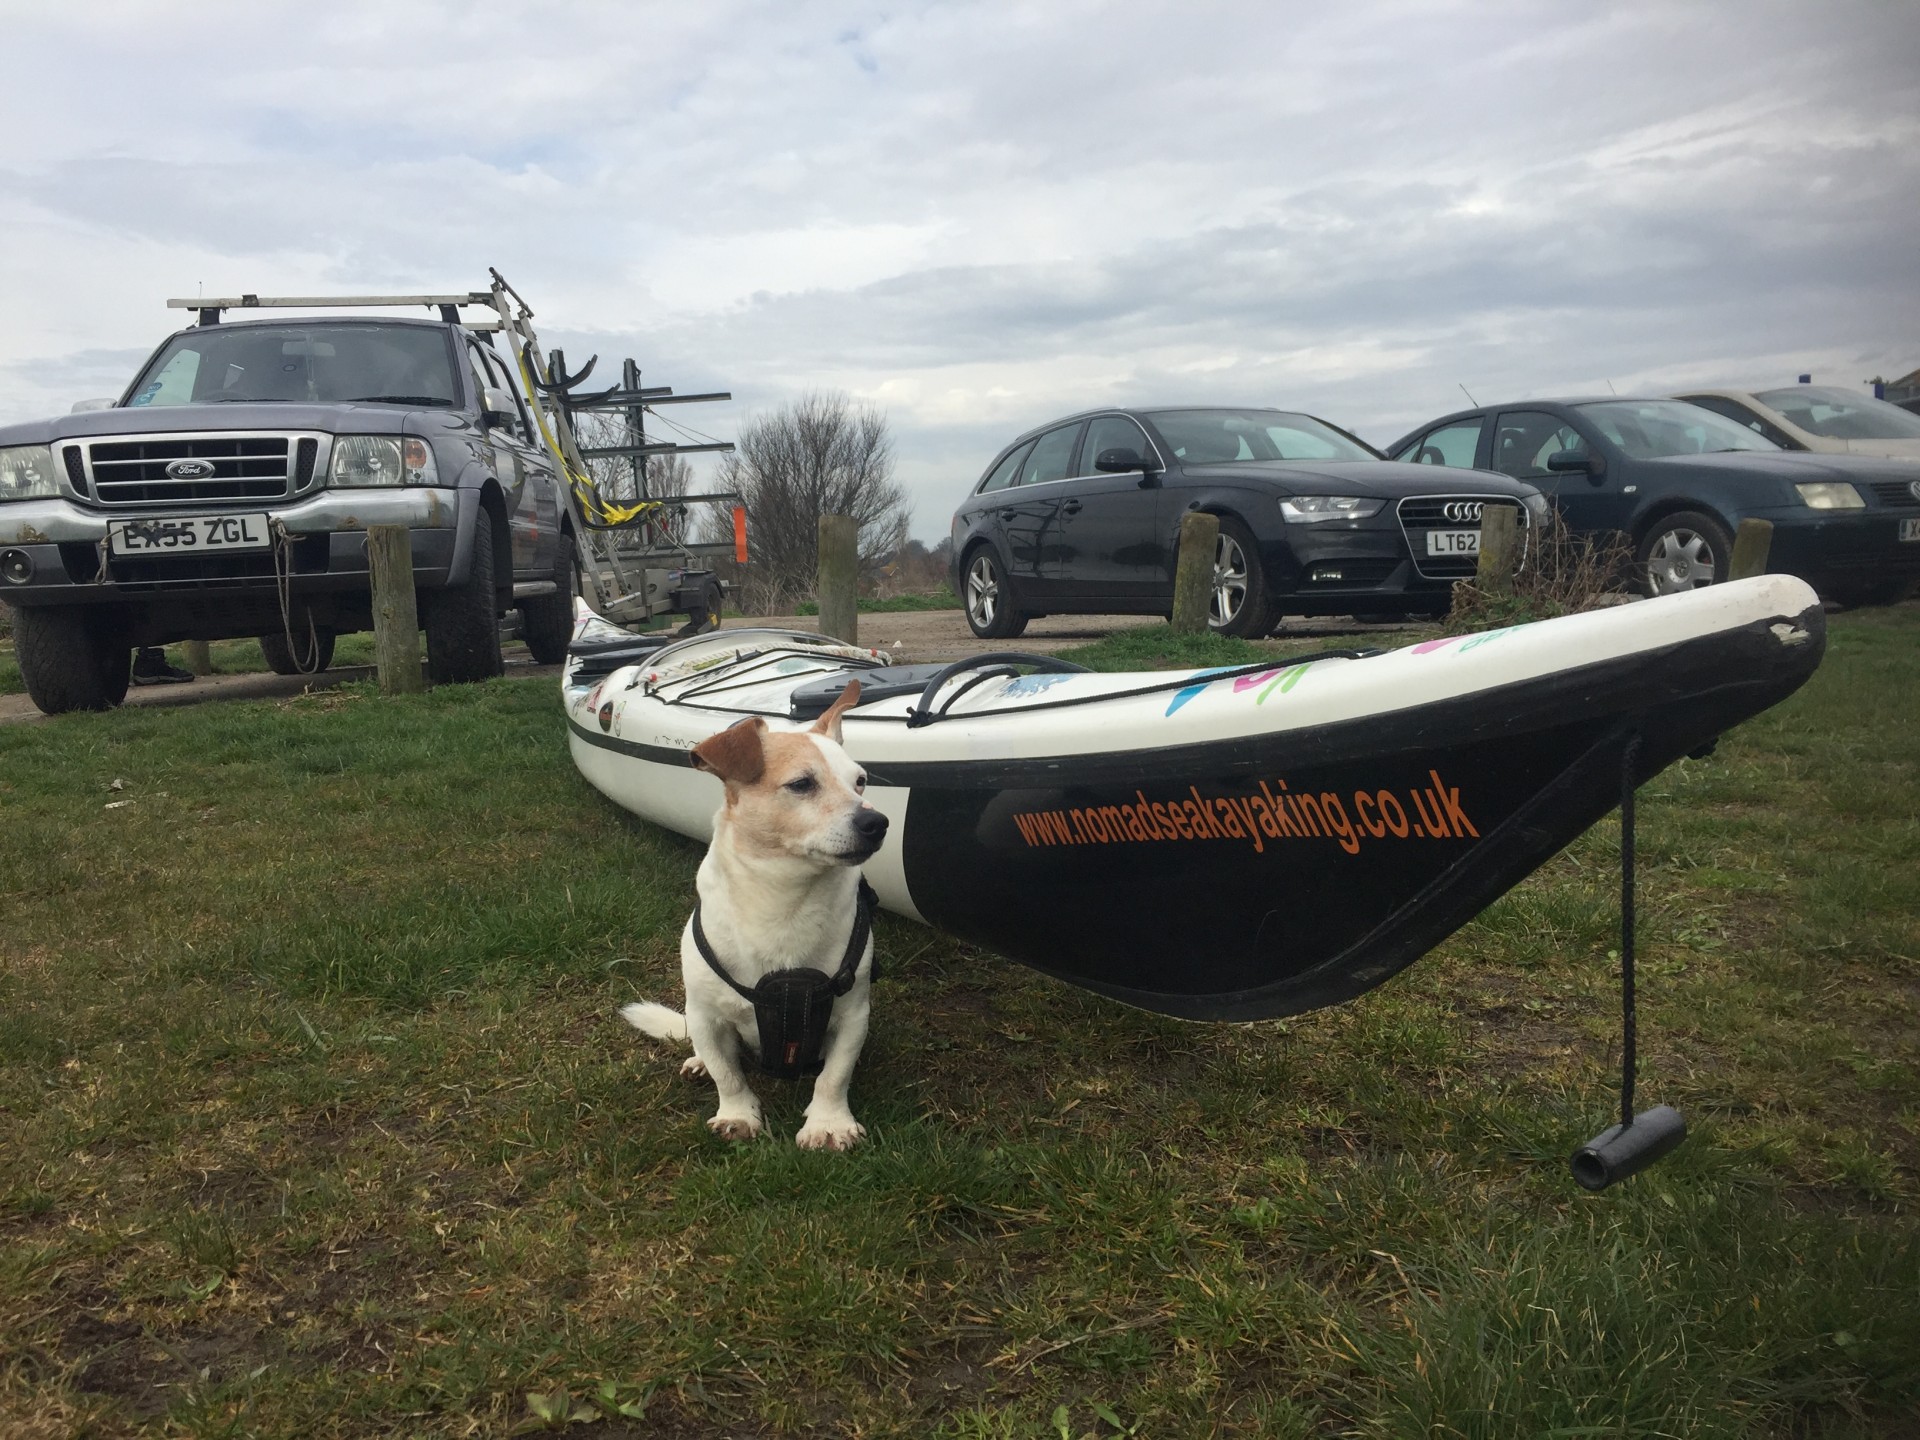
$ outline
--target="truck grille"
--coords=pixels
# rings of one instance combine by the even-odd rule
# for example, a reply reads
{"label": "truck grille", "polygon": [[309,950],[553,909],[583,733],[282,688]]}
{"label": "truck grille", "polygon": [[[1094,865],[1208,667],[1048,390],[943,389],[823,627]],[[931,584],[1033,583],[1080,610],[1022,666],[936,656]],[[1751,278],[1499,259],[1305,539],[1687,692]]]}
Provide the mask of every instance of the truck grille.
{"label": "truck grille", "polygon": [[[286,435],[225,435],[155,436],[89,443],[87,458],[95,499],[107,506],[151,506],[207,502],[260,502],[287,498],[293,490],[294,439]],[[306,479],[312,475],[318,442],[305,437],[299,441],[298,467]]]}
{"label": "truck grille", "polygon": [[[1460,579],[1472,576],[1477,570],[1477,558],[1471,555],[1431,555],[1427,553],[1427,536],[1430,531],[1479,530],[1479,510],[1474,510],[1469,518],[1460,513],[1460,507],[1509,506],[1517,512],[1517,524],[1524,531],[1529,519],[1525,506],[1513,498],[1501,496],[1453,495],[1409,497],[1398,502],[1397,513],[1414,563],[1420,574],[1428,578]],[[1458,519],[1449,514],[1450,509],[1458,514]]]}
{"label": "truck grille", "polygon": [[1920,507],[1920,493],[1916,493],[1908,482],[1902,481],[1875,482],[1870,487],[1881,504],[1891,507]]}

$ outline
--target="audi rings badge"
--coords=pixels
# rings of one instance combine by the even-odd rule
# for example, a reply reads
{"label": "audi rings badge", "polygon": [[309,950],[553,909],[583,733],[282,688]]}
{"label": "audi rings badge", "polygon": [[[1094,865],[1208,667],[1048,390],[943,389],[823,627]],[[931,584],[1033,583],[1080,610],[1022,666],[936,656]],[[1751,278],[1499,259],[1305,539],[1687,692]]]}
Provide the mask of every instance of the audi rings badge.
{"label": "audi rings badge", "polygon": [[1444,503],[1442,512],[1445,520],[1452,523],[1480,523],[1486,502],[1475,500],[1455,500]]}

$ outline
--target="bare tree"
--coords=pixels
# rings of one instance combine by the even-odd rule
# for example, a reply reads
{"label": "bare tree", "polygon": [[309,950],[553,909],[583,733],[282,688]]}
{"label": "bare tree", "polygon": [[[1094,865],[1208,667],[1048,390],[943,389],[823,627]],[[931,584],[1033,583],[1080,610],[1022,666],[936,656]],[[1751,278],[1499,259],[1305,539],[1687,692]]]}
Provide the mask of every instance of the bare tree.
{"label": "bare tree", "polygon": [[861,566],[864,572],[899,547],[906,537],[910,511],[904,491],[893,479],[894,451],[884,414],[839,392],[811,392],[791,403],[747,422],[719,470],[719,488],[739,491],[748,510],[752,559],[740,587],[744,607],[766,613],[785,609],[813,592],[817,565],[818,521],[823,514],[851,515],[859,525]]}
{"label": "bare tree", "polygon": [[[644,458],[644,477],[648,495],[655,499],[671,499],[688,493],[693,467],[683,455],[657,455]],[[633,461],[626,457],[598,457],[586,461],[602,497],[612,502],[630,502],[638,497]],[[579,415],[575,423],[578,442],[585,449],[621,446],[632,442],[624,415],[590,411]]]}

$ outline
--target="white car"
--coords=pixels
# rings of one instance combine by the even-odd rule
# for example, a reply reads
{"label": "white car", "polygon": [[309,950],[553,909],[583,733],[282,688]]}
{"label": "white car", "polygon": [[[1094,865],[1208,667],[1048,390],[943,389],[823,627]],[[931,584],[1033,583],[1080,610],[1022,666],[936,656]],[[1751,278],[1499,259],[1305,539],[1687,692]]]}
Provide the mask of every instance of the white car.
{"label": "white car", "polygon": [[1786,449],[1920,459],[1920,416],[1893,404],[1841,387],[1801,384],[1758,392],[1718,389],[1693,390],[1675,397],[1701,406],[1744,425]]}

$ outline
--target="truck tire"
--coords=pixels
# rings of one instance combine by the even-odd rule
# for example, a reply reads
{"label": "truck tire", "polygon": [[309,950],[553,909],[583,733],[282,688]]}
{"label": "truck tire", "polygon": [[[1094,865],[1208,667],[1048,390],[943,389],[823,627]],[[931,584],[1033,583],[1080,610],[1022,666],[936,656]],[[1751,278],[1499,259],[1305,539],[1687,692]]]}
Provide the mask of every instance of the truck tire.
{"label": "truck tire", "polygon": [[574,620],[574,598],[578,591],[578,564],[571,533],[562,531],[563,550],[555,577],[558,588],[555,594],[527,598],[519,603],[522,637],[536,663],[545,665],[562,663],[571,639]]}
{"label": "truck tire", "polygon": [[432,684],[471,683],[495,677],[503,672],[495,580],[492,515],[483,505],[476,512],[468,579],[462,584],[428,592],[424,627],[427,644],[428,675]]}
{"label": "truck tire", "polygon": [[284,629],[260,635],[259,642],[266,662],[273,672],[280,675],[316,674],[325,671],[330,665],[335,645],[335,635],[331,630],[316,626],[310,634],[296,629],[293,646],[289,646]]}
{"label": "truck tire", "polygon": [[14,651],[28,695],[42,712],[51,715],[83,710],[97,711],[111,709],[125,699],[131,670],[132,648],[119,634],[109,618],[90,606],[19,606],[14,613]]}

